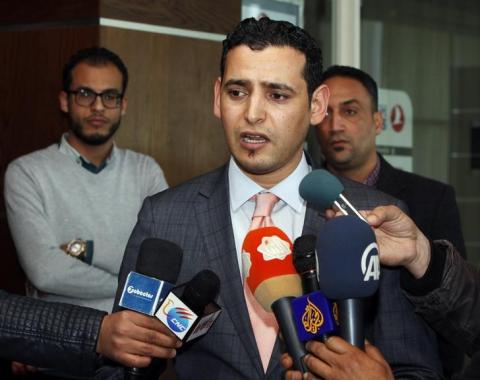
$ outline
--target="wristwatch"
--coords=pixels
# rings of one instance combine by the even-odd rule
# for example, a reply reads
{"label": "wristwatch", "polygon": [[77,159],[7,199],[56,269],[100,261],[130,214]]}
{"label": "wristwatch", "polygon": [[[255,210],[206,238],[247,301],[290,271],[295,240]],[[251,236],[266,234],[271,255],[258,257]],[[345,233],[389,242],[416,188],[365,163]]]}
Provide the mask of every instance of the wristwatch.
{"label": "wristwatch", "polygon": [[81,260],[84,260],[87,250],[87,242],[83,240],[79,239],[74,239],[67,244],[66,253],[71,256],[72,256]]}

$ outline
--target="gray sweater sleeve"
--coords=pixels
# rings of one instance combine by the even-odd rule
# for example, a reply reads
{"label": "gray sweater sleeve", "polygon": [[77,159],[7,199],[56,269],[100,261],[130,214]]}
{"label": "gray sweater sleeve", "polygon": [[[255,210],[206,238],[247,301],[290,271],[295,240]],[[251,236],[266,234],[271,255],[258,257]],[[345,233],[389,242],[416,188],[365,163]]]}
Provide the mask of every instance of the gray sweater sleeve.
{"label": "gray sweater sleeve", "polygon": [[14,162],[8,168],[5,177],[5,198],[8,221],[10,229],[16,248],[20,263],[31,283],[42,292],[83,299],[91,299],[113,297],[117,284],[117,276],[105,270],[89,265],[66,254],[59,248],[59,244],[55,236],[55,227],[49,222],[45,202],[42,196],[42,187],[33,173],[21,165]]}
{"label": "gray sweater sleeve", "polygon": [[102,320],[106,313],[93,309],[60,303],[48,302],[20,296],[12,295],[0,290],[0,357],[5,359],[14,360],[40,367],[56,368],[69,373],[80,375],[91,375],[95,369],[97,357],[95,350]]}

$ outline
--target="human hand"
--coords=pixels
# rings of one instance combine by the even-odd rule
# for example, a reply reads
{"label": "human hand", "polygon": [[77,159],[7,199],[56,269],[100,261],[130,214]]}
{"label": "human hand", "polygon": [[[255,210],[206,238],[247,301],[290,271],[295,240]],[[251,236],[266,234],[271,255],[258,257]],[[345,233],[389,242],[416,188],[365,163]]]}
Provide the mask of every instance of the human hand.
{"label": "human hand", "polygon": [[382,264],[389,266],[403,266],[416,278],[421,278],[426,271],[430,260],[431,249],[429,241],[410,218],[396,206],[381,206],[369,211],[362,211],[368,222],[374,229],[379,250],[379,257]]}
{"label": "human hand", "polygon": [[181,341],[161,322],[157,319],[131,311],[125,310],[107,316],[103,319],[97,344],[97,353],[101,354],[128,367],[145,367],[149,365],[152,357],[167,359],[172,358],[176,355],[176,348],[181,347]]}
{"label": "human hand", "polygon": [[[365,352],[356,347],[351,345],[339,337],[329,337],[325,344],[314,340],[307,343],[306,348],[310,353],[305,356],[304,360],[309,372],[302,376],[301,372],[289,370],[286,374],[286,380],[299,380],[306,379],[311,380],[321,378],[325,380],[369,380],[373,379],[380,380],[393,380],[394,376],[388,364],[383,357],[379,350],[367,342],[365,344]],[[291,368],[293,362],[287,353],[281,357],[281,364],[286,368]]]}
{"label": "human hand", "polygon": [[[359,211],[366,219],[369,224],[373,227],[379,249],[379,259],[382,264],[388,266],[403,266],[416,278],[422,277],[427,270],[430,259],[431,250],[429,241],[408,216],[396,206],[378,206],[372,210]],[[326,214],[327,220],[336,217],[343,216],[343,214],[332,209],[327,209]]]}
{"label": "human hand", "polygon": [[37,372],[37,368],[33,366],[15,361],[11,362],[11,372],[13,376],[27,376],[29,375]]}

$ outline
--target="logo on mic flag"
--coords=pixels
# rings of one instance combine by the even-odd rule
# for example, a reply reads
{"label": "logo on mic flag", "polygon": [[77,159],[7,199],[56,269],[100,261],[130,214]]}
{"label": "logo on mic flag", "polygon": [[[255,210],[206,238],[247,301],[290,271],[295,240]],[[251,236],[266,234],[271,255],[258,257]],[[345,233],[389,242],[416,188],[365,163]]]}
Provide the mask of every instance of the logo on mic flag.
{"label": "logo on mic flag", "polygon": [[302,293],[300,279],[293,264],[293,258],[292,251],[293,245],[289,238],[283,231],[276,227],[271,226],[269,227],[264,227],[249,231],[244,241],[242,249],[242,257],[245,282],[254,296],[264,309],[270,312],[271,310],[270,306],[273,301],[281,297],[290,296],[296,297]]}
{"label": "logo on mic flag", "polygon": [[178,338],[183,339],[190,329],[198,317],[193,311],[178,298],[172,291],[166,298],[159,310],[155,315],[158,319],[168,326],[175,334]]}
{"label": "logo on mic flag", "polygon": [[173,287],[173,285],[155,278],[147,276],[134,272],[130,272],[126,281],[119,304],[122,307],[152,316],[155,312],[158,304],[163,301],[164,298]]}
{"label": "logo on mic flag", "polygon": [[338,326],[333,310],[332,304],[320,290],[306,295],[292,299],[291,304],[291,308],[293,313],[299,339],[303,342],[314,339],[324,334],[330,334],[337,331]]}
{"label": "logo on mic flag", "polygon": [[324,317],[321,311],[315,304],[310,301],[309,297],[307,297],[307,304],[304,313],[302,317],[302,323],[306,331],[312,334],[316,334],[321,326],[323,325],[324,321]]}

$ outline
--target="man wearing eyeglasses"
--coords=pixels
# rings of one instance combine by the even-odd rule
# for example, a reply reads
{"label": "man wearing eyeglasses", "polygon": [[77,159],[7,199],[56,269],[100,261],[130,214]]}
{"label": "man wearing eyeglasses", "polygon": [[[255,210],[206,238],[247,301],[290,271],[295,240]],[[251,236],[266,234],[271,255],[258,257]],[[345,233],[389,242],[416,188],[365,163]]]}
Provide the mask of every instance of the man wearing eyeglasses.
{"label": "man wearing eyeglasses", "polygon": [[70,58],[63,70],[63,89],[59,94],[60,107],[68,119],[69,131],[63,135],[58,143],[16,159],[8,167],[5,179],[5,195],[8,221],[21,264],[27,276],[27,293],[32,296],[52,301],[61,301],[111,312],[117,284],[117,277],[127,240],[136,221],[137,214],[145,197],[164,190],[167,186],[162,170],[151,157],[116,147],[113,140],[127,107],[126,91],[128,80],[127,68],[116,54],[104,48],[95,47],[79,51]]}

